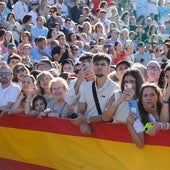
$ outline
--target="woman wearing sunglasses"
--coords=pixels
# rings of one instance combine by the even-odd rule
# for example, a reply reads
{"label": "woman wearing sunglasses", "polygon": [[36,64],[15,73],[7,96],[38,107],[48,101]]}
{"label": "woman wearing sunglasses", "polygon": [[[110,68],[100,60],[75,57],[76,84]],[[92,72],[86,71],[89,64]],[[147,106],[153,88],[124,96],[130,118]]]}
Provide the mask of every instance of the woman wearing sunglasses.
{"label": "woman wearing sunglasses", "polygon": [[26,66],[24,64],[20,63],[19,63],[14,67],[13,72],[13,80],[11,80],[21,87],[22,85],[23,77],[26,75],[30,75],[30,73]]}

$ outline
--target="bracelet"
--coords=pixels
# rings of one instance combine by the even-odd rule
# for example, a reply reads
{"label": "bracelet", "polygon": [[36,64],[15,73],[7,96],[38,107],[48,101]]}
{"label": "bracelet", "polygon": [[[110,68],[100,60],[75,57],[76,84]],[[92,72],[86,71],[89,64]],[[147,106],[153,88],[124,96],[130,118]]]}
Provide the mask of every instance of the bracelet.
{"label": "bracelet", "polygon": [[169,130],[170,124],[168,123],[163,123],[163,130]]}
{"label": "bracelet", "polygon": [[160,129],[163,130],[164,128],[164,123],[160,122],[159,121]]}
{"label": "bracelet", "polygon": [[170,104],[170,100],[167,100],[163,99],[163,103],[168,104]]}

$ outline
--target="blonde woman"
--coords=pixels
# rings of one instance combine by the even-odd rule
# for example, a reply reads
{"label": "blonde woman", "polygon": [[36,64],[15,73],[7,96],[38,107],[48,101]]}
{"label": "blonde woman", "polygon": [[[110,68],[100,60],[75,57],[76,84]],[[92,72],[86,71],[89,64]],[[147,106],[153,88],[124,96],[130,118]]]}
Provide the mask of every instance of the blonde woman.
{"label": "blonde woman", "polygon": [[123,46],[127,43],[126,42],[129,38],[129,30],[126,28],[125,28],[121,30],[120,33],[120,39],[119,39],[121,42]]}
{"label": "blonde woman", "polygon": [[89,43],[92,39],[92,34],[91,36],[92,28],[92,27],[90,23],[88,22],[84,22],[82,25],[82,32],[85,33],[86,33],[87,37],[87,42]]}
{"label": "blonde woman", "polygon": [[100,37],[104,37],[106,40],[107,36],[104,32],[104,28],[102,24],[100,23],[96,23],[94,26],[94,33],[92,35],[93,40],[97,41]]}
{"label": "blonde woman", "polygon": [[50,91],[53,98],[53,100],[48,103],[47,108],[44,112],[40,113],[39,117],[47,116],[50,117],[54,117],[67,118],[70,114],[74,112],[74,107],[73,107],[69,105],[65,102],[65,95],[68,89],[68,86],[67,81],[60,77],[58,77],[51,80],[50,85]]}
{"label": "blonde woman", "polygon": [[4,41],[0,44],[1,48],[1,53],[2,55],[8,52],[8,44],[12,43],[15,44],[14,38],[12,32],[10,31],[6,31],[4,35]]}

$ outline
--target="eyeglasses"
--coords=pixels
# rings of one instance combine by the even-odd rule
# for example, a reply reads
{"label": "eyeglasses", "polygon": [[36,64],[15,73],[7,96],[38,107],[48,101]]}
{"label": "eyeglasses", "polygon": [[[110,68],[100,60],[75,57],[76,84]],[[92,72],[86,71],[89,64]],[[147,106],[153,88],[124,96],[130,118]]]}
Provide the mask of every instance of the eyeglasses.
{"label": "eyeglasses", "polygon": [[64,87],[59,87],[57,88],[52,88],[52,91],[58,91],[62,89],[64,89]]}
{"label": "eyeglasses", "polygon": [[11,76],[13,74],[10,72],[0,72],[0,76]]}
{"label": "eyeglasses", "polygon": [[49,12],[54,13],[56,11],[51,11]]}
{"label": "eyeglasses", "polygon": [[147,69],[150,70],[158,70],[161,69],[157,66],[148,66]]}
{"label": "eyeglasses", "polygon": [[27,35],[25,34],[23,34],[22,37],[27,37]]}
{"label": "eyeglasses", "polygon": [[23,50],[30,50],[32,49],[28,47],[24,47],[26,48],[23,48]]}
{"label": "eyeglasses", "polygon": [[76,48],[72,50],[74,50],[75,51],[80,50]]}
{"label": "eyeglasses", "polygon": [[21,69],[17,69],[16,72],[19,73],[20,71],[23,72],[25,71],[25,68],[19,68]]}

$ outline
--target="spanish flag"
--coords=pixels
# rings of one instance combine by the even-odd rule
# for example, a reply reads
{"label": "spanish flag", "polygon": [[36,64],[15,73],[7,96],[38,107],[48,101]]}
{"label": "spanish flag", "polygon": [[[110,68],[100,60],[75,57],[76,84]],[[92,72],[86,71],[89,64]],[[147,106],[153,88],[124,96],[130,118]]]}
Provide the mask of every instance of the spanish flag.
{"label": "spanish flag", "polygon": [[0,119],[0,170],[159,170],[170,170],[170,131],[161,131],[154,137],[146,135],[145,138],[145,147],[142,149],[138,149],[132,141],[126,126],[127,125],[107,123],[96,123],[91,125],[93,133],[89,136],[85,136],[80,133],[79,127],[72,124],[69,119],[47,118],[39,119],[35,117],[17,114],[18,115],[6,115]]}

